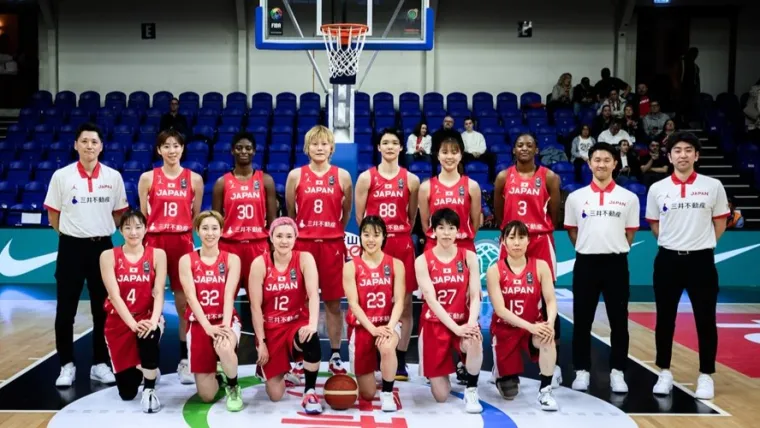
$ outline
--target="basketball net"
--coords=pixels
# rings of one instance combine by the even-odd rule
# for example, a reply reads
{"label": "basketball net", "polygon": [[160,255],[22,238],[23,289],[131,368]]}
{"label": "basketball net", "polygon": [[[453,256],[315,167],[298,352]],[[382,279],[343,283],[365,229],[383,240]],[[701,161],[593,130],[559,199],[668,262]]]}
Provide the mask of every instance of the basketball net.
{"label": "basketball net", "polygon": [[360,56],[364,48],[366,37],[368,30],[368,26],[359,24],[328,24],[321,27],[324,42],[329,63],[330,77],[334,79],[344,77],[355,77],[359,70],[359,64]]}

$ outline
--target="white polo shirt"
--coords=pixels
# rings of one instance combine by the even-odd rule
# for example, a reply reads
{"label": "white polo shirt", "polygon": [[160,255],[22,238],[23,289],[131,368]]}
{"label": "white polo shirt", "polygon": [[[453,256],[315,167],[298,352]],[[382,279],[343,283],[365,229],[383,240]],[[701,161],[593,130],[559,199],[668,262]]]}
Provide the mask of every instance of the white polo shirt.
{"label": "white polo shirt", "polygon": [[81,163],[77,161],[58,170],[53,174],[44,203],[46,208],[60,213],[59,224],[59,231],[65,235],[80,238],[111,236],[116,230],[112,214],[116,212],[126,210],[128,205],[123,179],[119,172],[98,162],[90,177],[87,173]]}
{"label": "white polo shirt", "polygon": [[667,249],[677,251],[693,251],[716,248],[716,240],[713,220],[727,217],[730,212],[725,189],[719,180],[694,172],[684,183],[674,174],[653,184],[649,190],[647,199],[646,218],[650,223],[659,221],[658,245]]}
{"label": "white polo shirt", "polygon": [[575,251],[581,254],[623,254],[630,252],[630,246],[626,237],[626,230],[638,230],[640,223],[640,204],[637,196],[629,190],[617,185],[612,181],[603,189],[593,182],[589,185],[573,192],[566,198],[564,228],[578,228]]}

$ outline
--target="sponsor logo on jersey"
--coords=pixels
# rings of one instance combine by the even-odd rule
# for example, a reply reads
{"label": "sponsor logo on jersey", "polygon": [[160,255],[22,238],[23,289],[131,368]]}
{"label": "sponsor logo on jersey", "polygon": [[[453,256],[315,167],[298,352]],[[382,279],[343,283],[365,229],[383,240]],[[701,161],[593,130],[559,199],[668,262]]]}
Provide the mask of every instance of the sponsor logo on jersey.
{"label": "sponsor logo on jersey", "polygon": [[260,184],[258,180],[254,181],[254,189],[255,191],[259,191],[260,189]]}
{"label": "sponsor logo on jersey", "polygon": [[218,268],[220,275],[225,275],[225,273],[226,267],[224,262],[219,263],[219,264]]}
{"label": "sponsor logo on jersey", "polygon": [[540,177],[537,177],[535,180],[535,187],[537,188],[541,188],[542,184],[542,181]]}
{"label": "sponsor logo on jersey", "polygon": [[180,187],[183,189],[187,189],[187,180],[184,178],[183,177],[180,181]]}
{"label": "sponsor logo on jersey", "polygon": [[290,272],[290,276],[291,280],[295,280],[297,277],[296,269],[295,268],[291,268]]}
{"label": "sponsor logo on jersey", "polygon": [[385,264],[387,265],[384,265],[384,273],[386,277],[389,277],[391,273],[391,269],[389,265]]}
{"label": "sponsor logo on jersey", "polygon": [[532,285],[533,283],[533,276],[532,272],[528,272],[526,276],[526,280],[529,285]]}
{"label": "sponsor logo on jersey", "polygon": [[146,275],[147,274],[150,272],[150,264],[147,260],[143,262],[143,271]]}
{"label": "sponsor logo on jersey", "polygon": [[400,190],[404,189],[404,179],[399,179],[398,182],[398,189]]}

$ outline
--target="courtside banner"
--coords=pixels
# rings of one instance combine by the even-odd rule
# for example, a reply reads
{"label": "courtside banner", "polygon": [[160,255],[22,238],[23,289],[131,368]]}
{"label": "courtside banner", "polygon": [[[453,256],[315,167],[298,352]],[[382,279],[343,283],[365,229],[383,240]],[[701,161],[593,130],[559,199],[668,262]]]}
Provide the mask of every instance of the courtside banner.
{"label": "courtside banner", "polygon": [[[0,284],[51,284],[55,282],[54,277],[58,243],[58,235],[51,229],[9,229],[0,229]],[[750,231],[728,231],[721,239],[716,250],[715,261],[719,273],[721,286],[760,286],[760,265],[757,261],[760,254],[760,232]],[[629,255],[631,286],[651,287],[652,281],[653,260],[657,250],[656,240],[649,231],[639,231],[636,236],[633,247]],[[572,284],[572,271],[575,259],[575,253],[566,233],[558,230],[555,234],[558,268],[558,285],[567,287]],[[481,266],[483,286],[485,290],[485,270],[498,259],[499,250],[498,231],[480,231],[476,237],[476,246]],[[356,255],[358,248],[358,237],[353,233],[347,233],[346,240],[349,256]],[[115,246],[124,242],[118,233],[113,238]],[[195,237],[196,246],[200,243]]]}

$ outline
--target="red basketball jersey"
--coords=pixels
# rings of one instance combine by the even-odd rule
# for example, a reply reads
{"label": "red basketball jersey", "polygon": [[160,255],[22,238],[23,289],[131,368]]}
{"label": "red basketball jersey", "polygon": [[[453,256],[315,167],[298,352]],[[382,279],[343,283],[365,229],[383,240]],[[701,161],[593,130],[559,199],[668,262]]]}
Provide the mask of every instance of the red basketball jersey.
{"label": "red basketball jersey", "polygon": [[[460,221],[460,225],[456,239],[460,240],[465,239],[473,240],[475,236],[470,217],[470,213],[472,200],[469,194],[469,178],[463,175],[457,183],[452,186],[447,186],[441,183],[437,176],[430,179],[429,211],[431,216],[438,210],[444,208],[449,208],[453,210],[458,214]],[[432,237],[434,233],[432,226],[428,231],[427,236]]]}
{"label": "red basketball jersey", "polygon": [[[155,271],[153,263],[153,247],[146,247],[142,256],[137,262],[132,262],[124,255],[123,246],[113,248],[114,262],[114,270],[121,297],[131,314],[141,314],[152,310],[154,301],[152,293],[155,280]],[[108,313],[117,313],[111,301],[107,299],[104,305],[104,310]]]}
{"label": "red basketball jersey", "polygon": [[522,178],[514,165],[507,169],[505,186],[503,191],[504,207],[501,229],[510,221],[519,220],[526,224],[531,234],[552,232],[554,227],[548,212],[548,205],[550,198],[546,177],[549,169],[539,166],[533,176],[529,178]]}
{"label": "red basketball jersey", "polygon": [[[393,307],[393,292],[395,280],[393,257],[386,254],[379,265],[373,268],[368,265],[359,256],[353,259],[355,267],[355,278],[359,303],[371,323],[377,326],[387,324],[390,319]],[[360,325],[352,314],[348,319],[356,325]]]}
{"label": "red basketball jersey", "polygon": [[402,168],[396,176],[390,179],[384,178],[378,171],[376,167],[369,169],[370,177],[370,185],[366,205],[365,216],[375,215],[381,217],[385,223],[388,233],[409,233],[412,227],[409,220],[408,211],[410,196],[410,191],[408,187],[408,174],[406,169]]}
{"label": "red basketball jersey", "polygon": [[[541,315],[541,304],[542,290],[538,275],[537,262],[537,258],[529,258],[526,265],[520,274],[515,274],[507,265],[506,259],[498,261],[500,287],[506,308],[521,318],[529,322],[533,323],[540,319]],[[492,317],[492,323],[499,324],[514,328],[518,328],[508,323],[499,317],[494,313]]]}
{"label": "red basketball jersey", "polygon": [[225,227],[222,238],[239,241],[259,239],[265,239],[269,236],[265,227],[266,217],[266,192],[263,182],[263,172],[255,171],[250,179],[244,182],[237,179],[231,171],[224,175],[224,189],[223,193],[224,221]]}
{"label": "red basketball jersey", "polygon": [[344,237],[344,229],[342,224],[343,204],[344,197],[339,178],[339,169],[332,165],[325,175],[319,176],[306,165],[301,168],[301,177],[295,191],[296,222],[299,228],[299,237],[309,239],[332,239]]}
{"label": "red basketball jersey", "polygon": [[262,285],[262,309],[265,325],[270,326],[289,323],[299,319],[303,316],[308,316],[308,310],[304,310],[307,302],[307,294],[300,264],[300,251],[293,251],[291,260],[284,271],[278,270],[269,255],[264,256],[266,276]]}
{"label": "red basketball jersey", "polygon": [[[466,250],[458,247],[456,255],[449,263],[443,263],[437,258],[431,249],[424,253],[427,262],[428,270],[438,301],[457,324],[465,323],[469,314],[468,306],[469,270],[466,260]],[[427,303],[423,303],[422,313],[425,320],[440,322],[433,311],[428,307]]]}
{"label": "red basketball jersey", "polygon": [[[195,289],[196,297],[202,308],[204,313],[209,321],[213,322],[222,320],[227,276],[229,270],[228,257],[228,253],[224,251],[220,252],[215,262],[211,264],[207,264],[202,261],[198,251],[190,252],[190,262]],[[195,316],[188,304],[186,312],[187,319],[191,321],[195,321]]]}
{"label": "red basketball jersey", "polygon": [[160,167],[153,170],[153,181],[148,196],[149,214],[147,220],[147,233],[179,233],[191,231],[193,218],[192,211],[194,192],[192,186],[192,171],[186,168],[183,169],[179,176],[174,179],[168,179]]}

